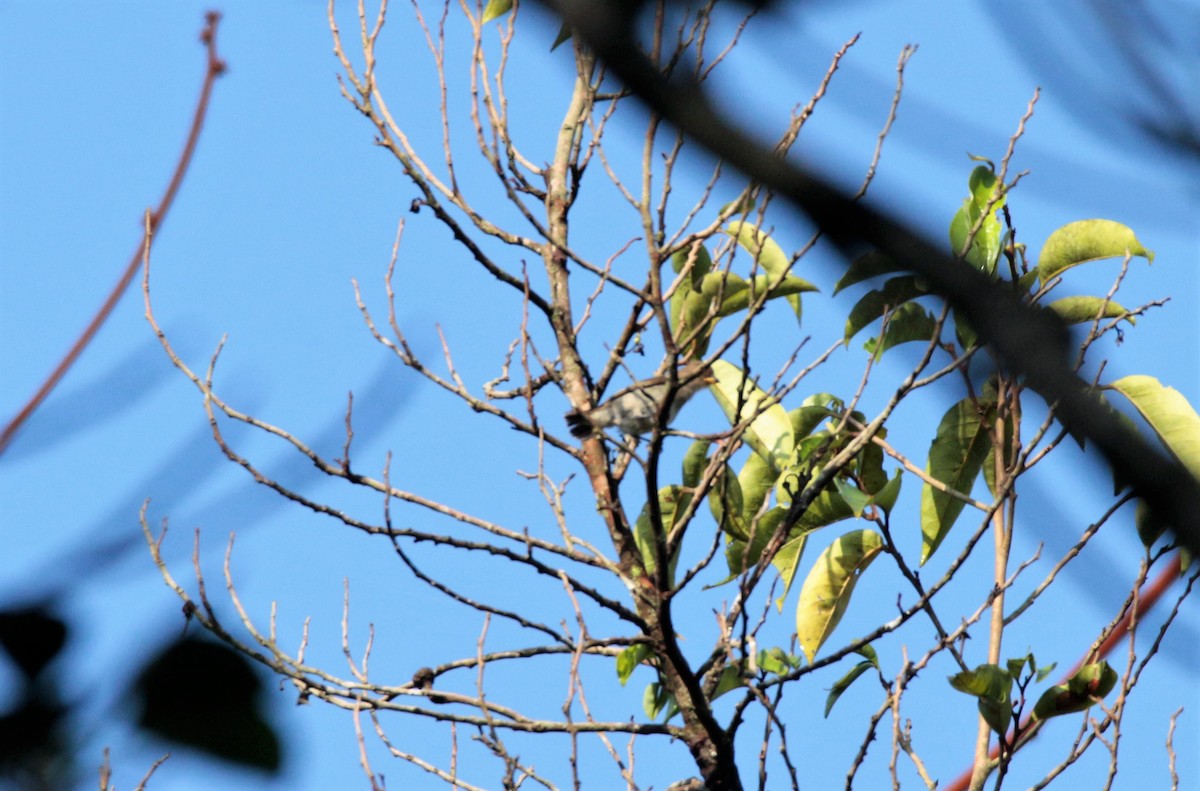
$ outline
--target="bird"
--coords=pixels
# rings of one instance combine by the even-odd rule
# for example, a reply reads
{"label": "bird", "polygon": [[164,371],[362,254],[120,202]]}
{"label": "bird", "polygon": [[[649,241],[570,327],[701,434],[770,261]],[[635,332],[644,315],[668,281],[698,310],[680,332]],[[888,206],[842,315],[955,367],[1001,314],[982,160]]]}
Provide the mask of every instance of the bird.
{"label": "bird", "polygon": [[[654,426],[671,383],[665,374],[638,381],[591,409],[570,411],[565,416],[571,435],[582,439],[606,428],[619,428],[624,435],[635,436],[649,432]],[[691,359],[677,369],[676,386],[666,419],[670,422],[686,402],[704,387],[716,381],[709,366],[701,361]]]}

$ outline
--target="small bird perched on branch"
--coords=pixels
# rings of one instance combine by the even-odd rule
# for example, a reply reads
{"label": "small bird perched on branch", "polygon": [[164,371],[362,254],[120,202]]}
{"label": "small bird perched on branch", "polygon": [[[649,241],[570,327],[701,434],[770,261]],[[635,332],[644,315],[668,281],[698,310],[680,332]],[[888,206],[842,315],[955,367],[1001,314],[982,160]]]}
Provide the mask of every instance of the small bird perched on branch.
{"label": "small bird perched on branch", "polygon": [[[648,432],[653,428],[670,385],[667,375],[660,375],[636,382],[590,410],[568,412],[565,417],[572,435],[578,438],[586,438],[594,432],[613,427],[618,428],[626,435],[634,436]],[[678,367],[674,396],[671,401],[667,421],[671,421],[686,402],[704,387],[716,381],[710,368],[701,361],[691,360]]]}

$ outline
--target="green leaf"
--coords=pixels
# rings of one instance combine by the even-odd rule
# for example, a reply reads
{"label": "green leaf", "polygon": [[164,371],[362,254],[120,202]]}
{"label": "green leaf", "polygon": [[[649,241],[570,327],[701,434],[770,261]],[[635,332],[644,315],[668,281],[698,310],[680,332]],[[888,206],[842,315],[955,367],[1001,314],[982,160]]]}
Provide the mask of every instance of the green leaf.
{"label": "green leaf", "polygon": [[877,492],[872,498],[873,503],[890,516],[892,510],[895,506],[901,487],[901,482],[903,469],[897,468],[893,476],[884,487]]}
{"label": "green leaf", "polygon": [[736,539],[745,540],[749,537],[746,523],[743,519],[744,508],[742,494],[738,480],[727,465],[723,465],[722,472],[709,491],[708,498],[711,512],[718,526],[722,531]]}
{"label": "green leaf", "polygon": [[1156,517],[1153,511],[1142,500],[1138,498],[1135,510],[1135,524],[1140,539],[1145,547],[1149,548],[1167,531],[1167,525]]}
{"label": "green leaf", "polygon": [[[650,515],[649,503],[643,507],[635,525],[634,537],[648,575],[653,576],[657,573],[657,537]],[[658,493],[659,507],[664,538],[674,530],[676,516],[684,512],[691,500],[692,494],[684,491],[682,487],[677,485],[671,485],[660,489]],[[668,581],[673,583],[678,553],[670,558]]]}
{"label": "green leaf", "polygon": [[764,672],[782,675],[800,667],[801,661],[799,657],[788,653],[778,646],[773,648],[760,650],[757,659],[758,665]]}
{"label": "green leaf", "polygon": [[1038,280],[1039,275],[1038,270],[1034,268],[1019,277],[1017,281],[1019,293],[1023,295],[1031,293],[1035,284]]}
{"label": "green leaf", "polygon": [[776,469],[783,469],[791,457],[794,447],[794,437],[792,427],[786,410],[746,378],[742,371],[724,360],[717,360],[711,367],[717,382],[709,387],[731,424],[739,423],[744,417],[758,413],[747,429],[744,438],[753,450]]}
{"label": "green leaf", "polygon": [[871,661],[861,661],[852,667],[850,671],[835,683],[831,689],[827,698],[823,717],[828,718],[830,712],[838,699],[851,685],[858,678],[864,673],[871,669],[873,665]]}
{"label": "green leaf", "polygon": [[[991,446],[987,424],[981,420],[979,412],[972,399],[967,398],[954,405],[943,416],[931,447],[926,469],[931,476],[959,493],[969,494]],[[920,563],[924,564],[936,550],[963,509],[964,502],[926,484],[922,492],[921,516],[923,541]],[[986,419],[994,409],[993,404],[981,402]]]}
{"label": "green leaf", "polygon": [[677,275],[682,272],[691,259],[692,265],[689,272],[690,282],[693,288],[699,291],[706,275],[712,271],[713,263],[709,253],[702,243],[697,242],[690,250],[678,250],[672,256],[672,268]]}
{"label": "green leaf", "polygon": [[835,480],[835,487],[852,512],[855,517],[861,518],[865,509],[871,504],[871,497],[846,480]]}
{"label": "green leaf", "polygon": [[955,215],[950,226],[950,238],[953,255],[963,255],[971,231],[986,212],[987,214],[964,257],[967,263],[988,274],[994,274],[1002,246],[1002,227],[995,214],[1005,203],[1004,197],[988,206],[1002,186],[990,168],[981,166],[974,168],[969,178],[970,195]]}
{"label": "green leaf", "polygon": [[777,609],[781,610],[792,585],[802,557],[808,534],[807,532],[800,532],[794,537],[790,537],[782,546],[771,561],[779,572],[784,585],[784,590],[776,601]]}
{"label": "green leaf", "polygon": [[663,688],[659,682],[651,682],[646,688],[643,697],[643,707],[648,717],[652,720],[657,719],[659,714],[668,703],[673,701],[672,696]]}
{"label": "green leaf", "polygon": [[777,243],[751,223],[743,221],[733,221],[726,228],[727,233],[737,239],[738,243],[752,255],[759,266],[766,271],[769,278],[762,284],[768,287],[773,296],[779,295],[775,292],[787,281],[795,280],[804,285],[802,289],[783,292],[799,321],[802,312],[799,294],[803,291],[817,290],[815,286],[788,274],[792,264],[791,260]]}
{"label": "green leaf", "polygon": [[[691,338],[684,351],[693,359],[704,355],[715,323],[709,316],[713,298],[700,292],[700,288],[707,269],[711,267],[711,260],[702,246],[696,246],[697,254],[690,273],[691,277],[681,281],[672,294],[669,307],[670,321],[674,339],[682,344],[685,339]],[[677,271],[681,271],[688,257],[681,251],[673,255],[673,263]]]}
{"label": "green leaf", "polygon": [[878,276],[908,269],[885,254],[874,249],[862,255],[849,265],[845,273],[836,283],[832,292],[834,296],[847,287]]}
{"label": "green leaf", "polygon": [[510,11],[513,4],[513,0],[489,0],[484,10],[483,14],[482,23],[487,23],[502,16]]}
{"label": "green leaf", "polygon": [[757,454],[749,454],[745,463],[737,475],[743,498],[743,518],[748,523],[759,513],[780,474],[767,460]]}
{"label": "green leaf", "polygon": [[918,286],[916,279],[911,274],[890,279],[879,289],[870,291],[860,299],[851,310],[845,326],[844,342],[847,346],[850,340],[860,331],[882,317],[890,309],[894,309],[914,299],[928,295],[926,291]]}
{"label": "green leaf", "polygon": [[[746,310],[753,300],[761,300],[763,291],[769,292],[766,299],[770,300],[786,296],[798,319],[802,316],[797,294],[819,291],[819,288],[810,282],[796,276],[788,275],[781,281],[772,286],[769,275],[757,275],[750,281],[746,281],[734,275],[729,275],[729,283],[726,288],[720,307],[717,313],[718,317],[724,317]],[[796,297],[797,301],[793,302],[791,297]],[[719,276],[715,273],[709,277]]]}
{"label": "green leaf", "polygon": [[1114,221],[1099,219],[1091,219],[1071,223],[1054,231],[1043,246],[1037,266],[1041,282],[1046,283],[1070,268],[1091,261],[1128,255],[1144,257],[1152,264],[1155,254],[1140,243],[1130,228]]}
{"label": "green leaf", "polygon": [[954,320],[956,337],[960,346],[964,351],[976,345],[978,338],[977,334],[970,324],[957,308],[951,310]]}
{"label": "green leaf", "polygon": [[616,664],[617,673],[620,684],[624,686],[637,666],[653,655],[652,647],[645,643],[636,643],[625,648],[618,654]]}
{"label": "green leaf", "polygon": [[1047,307],[1054,312],[1068,324],[1078,324],[1094,321],[1103,309],[1102,318],[1124,318],[1131,324],[1136,324],[1135,317],[1127,315],[1128,311],[1118,303],[1098,297],[1084,296],[1062,298],[1051,303]]}
{"label": "green leaf", "polygon": [[751,254],[760,267],[775,278],[775,282],[781,281],[791,267],[791,260],[777,243],[753,224],[745,221],[734,220],[726,228],[726,233],[735,238],[739,244]]}
{"label": "green leaf", "polygon": [[745,680],[737,667],[733,666],[728,666],[724,668],[715,688],[711,699],[715,700],[730,691],[745,686]]}
{"label": "green leaf", "polygon": [[1043,720],[1053,717],[1085,710],[1091,706],[1095,699],[1102,698],[1110,692],[1117,682],[1118,674],[1106,661],[1086,665],[1078,670],[1067,682],[1050,688],[1041,696],[1035,705],[1032,717],[1036,720]]}
{"label": "green leaf", "polygon": [[551,52],[555,51],[561,44],[571,39],[572,35],[572,32],[569,26],[564,22],[561,26],[556,38],[551,47]]}
{"label": "green leaf", "polygon": [[776,506],[756,519],[748,520],[751,530],[751,534],[748,540],[727,536],[726,556],[728,568],[733,576],[739,575],[759,562],[762,552],[787,514],[787,507]]}
{"label": "green leaf", "polygon": [[809,505],[797,524],[803,529],[807,531],[815,530],[854,517],[853,509],[841,494],[835,490],[826,489],[819,494]]}
{"label": "green leaf", "polygon": [[838,416],[835,411],[823,406],[802,406],[788,412],[789,420],[792,425],[795,438],[799,440],[809,436],[826,419]]}
{"label": "green leaf", "polygon": [[682,485],[688,489],[693,489],[698,486],[709,463],[707,455],[711,442],[707,440],[695,440],[685,454],[682,464]]}
{"label": "green leaf", "polygon": [[[991,403],[979,402],[984,411],[984,420],[980,420],[979,412],[973,401],[968,397],[950,408],[937,427],[937,434],[929,449],[929,460],[924,467],[927,473],[956,491],[968,496],[991,447],[986,420],[990,420],[996,406]],[[920,495],[920,530],[923,536],[920,563],[924,564],[935,553],[966,504],[959,499],[926,484]]]}
{"label": "green leaf", "polygon": [[803,584],[797,609],[797,635],[802,650],[810,663],[817,652],[838,625],[845,612],[858,579],[883,548],[883,538],[872,530],[856,530],[841,536],[822,552]]}
{"label": "green leaf", "polygon": [[739,197],[722,205],[718,211],[719,216],[729,213],[746,216],[756,208],[756,200],[748,190],[745,190]]}
{"label": "green leaf", "polygon": [[1006,734],[1012,717],[1011,690],[1014,677],[1007,671],[994,664],[983,664],[970,671],[963,671],[949,678],[951,686],[958,691],[974,696],[978,699],[978,707],[981,715],[992,730],[1001,735]]}
{"label": "green leaf", "polygon": [[1160,381],[1150,376],[1132,375],[1115,381],[1105,388],[1119,392],[1129,400],[1148,423],[1171,453],[1196,477],[1200,480],[1200,417],[1183,395],[1173,388],[1162,385]]}
{"label": "green leaf", "polygon": [[878,359],[889,349],[900,344],[916,341],[927,342],[935,337],[938,328],[936,320],[930,312],[914,301],[899,306],[889,314],[882,340],[871,336],[863,346]]}
{"label": "green leaf", "polygon": [[718,317],[725,317],[747,309],[752,301],[761,302],[765,291],[767,301],[781,297],[787,297],[799,319],[801,312],[797,294],[820,290],[815,285],[799,277],[788,275],[779,280],[770,275],[759,275],[747,280],[734,272],[718,271],[706,274],[698,290],[707,299],[706,306],[719,299]]}
{"label": "green leaf", "polygon": [[[865,492],[874,496],[889,483],[888,477],[883,468],[884,454],[883,449],[873,442],[869,442],[860,452],[855,460],[855,466],[861,489]],[[887,432],[886,427],[881,427],[875,435],[886,440]],[[864,425],[869,421],[863,420]]]}

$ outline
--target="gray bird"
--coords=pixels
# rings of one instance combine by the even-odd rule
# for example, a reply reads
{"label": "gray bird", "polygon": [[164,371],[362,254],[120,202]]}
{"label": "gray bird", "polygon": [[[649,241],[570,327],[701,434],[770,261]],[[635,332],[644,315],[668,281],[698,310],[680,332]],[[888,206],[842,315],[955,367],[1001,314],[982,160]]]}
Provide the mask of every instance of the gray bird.
{"label": "gray bird", "polygon": [[[565,415],[572,436],[583,438],[606,428],[619,428],[623,434],[633,436],[649,432],[653,427],[669,387],[667,375],[660,375],[639,381],[620,391],[600,405],[584,411],[573,410]],[[677,372],[677,386],[666,418],[669,423],[689,399],[706,386],[716,381],[709,367],[700,361],[691,360],[681,365]]]}

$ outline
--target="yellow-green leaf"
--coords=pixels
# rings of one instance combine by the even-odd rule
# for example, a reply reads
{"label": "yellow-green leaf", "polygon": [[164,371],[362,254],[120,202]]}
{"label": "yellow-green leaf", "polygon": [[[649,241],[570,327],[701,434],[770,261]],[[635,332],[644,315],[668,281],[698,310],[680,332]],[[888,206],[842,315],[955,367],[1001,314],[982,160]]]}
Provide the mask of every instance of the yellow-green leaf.
{"label": "yellow-green leaf", "polygon": [[[974,168],[969,178],[970,194],[952,220],[949,231],[953,255],[965,255],[965,260],[974,267],[990,274],[994,272],[1001,250],[1002,227],[995,213],[1004,205],[1005,199],[1001,198],[994,203],[992,201],[996,194],[1003,186],[989,167],[981,166]],[[965,250],[971,230],[978,224],[979,228],[972,240],[970,248]]]}
{"label": "yellow-green leaf", "polygon": [[779,404],[746,378],[742,371],[724,360],[717,360],[711,367],[717,382],[709,387],[731,424],[736,424],[745,418],[756,414],[745,433],[745,439],[754,451],[771,464],[774,469],[781,470],[788,463],[794,448],[794,438],[791,424],[786,410]]}
{"label": "yellow-green leaf", "polygon": [[1150,376],[1135,375],[1125,377],[1106,386],[1124,395],[1145,419],[1171,453],[1195,476],[1200,480],[1200,416],[1181,393]]}
{"label": "yellow-green leaf", "polygon": [[803,584],[797,609],[797,636],[802,650],[811,664],[816,653],[832,633],[845,613],[855,586],[861,575],[883,548],[883,538],[872,530],[856,530],[841,536],[822,552]]}
{"label": "yellow-green leaf", "polygon": [[1128,226],[1110,220],[1090,219],[1071,223],[1054,231],[1043,246],[1038,262],[1039,279],[1045,283],[1070,268],[1086,262],[1128,255],[1144,257],[1152,264],[1154,253],[1143,246]]}
{"label": "yellow-green leaf", "polygon": [[759,266],[766,271],[769,276],[767,286],[772,296],[785,295],[799,320],[801,312],[800,291],[816,290],[816,286],[795,277],[804,287],[795,290],[777,291],[790,277],[788,273],[792,263],[788,256],[777,243],[753,224],[745,221],[738,220],[730,223],[726,228],[726,232],[737,239],[738,243],[752,255]]}
{"label": "yellow-green leaf", "polygon": [[1114,301],[1092,296],[1076,296],[1063,298],[1050,303],[1047,307],[1054,312],[1068,324],[1077,324],[1094,321],[1103,310],[1102,318],[1124,318],[1131,324],[1136,324],[1135,317],[1127,315],[1126,309]]}
{"label": "yellow-green leaf", "polygon": [[502,16],[510,11],[513,4],[513,0],[489,0],[484,10],[483,14],[482,23],[487,23]]}
{"label": "yellow-green leaf", "polygon": [[[642,558],[646,573],[652,576],[657,573],[657,540],[656,531],[650,517],[649,503],[642,510],[635,525],[634,538]],[[676,517],[686,509],[692,498],[692,494],[683,490],[680,486],[672,485],[660,489],[658,495],[660,516],[665,538],[674,529]],[[673,581],[675,568],[678,558],[677,552],[669,561],[669,580]]]}

